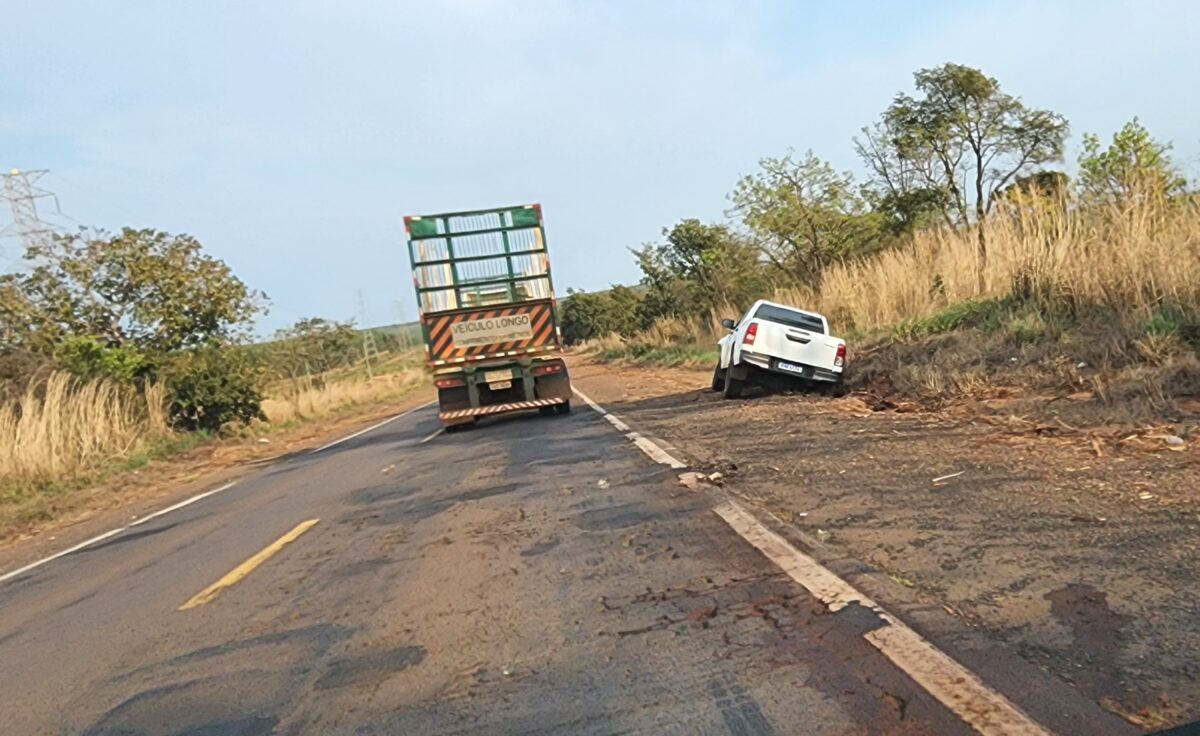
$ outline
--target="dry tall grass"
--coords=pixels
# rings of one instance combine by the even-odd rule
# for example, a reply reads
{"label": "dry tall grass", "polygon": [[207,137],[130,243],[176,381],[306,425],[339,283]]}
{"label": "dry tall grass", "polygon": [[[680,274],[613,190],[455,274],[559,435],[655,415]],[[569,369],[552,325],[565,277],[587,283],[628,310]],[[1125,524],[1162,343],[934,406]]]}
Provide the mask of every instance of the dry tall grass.
{"label": "dry tall grass", "polygon": [[282,384],[263,401],[262,408],[271,424],[281,424],[296,420],[311,419],[326,416],[346,407],[396,397],[428,381],[423,369],[414,366],[370,378],[359,376],[334,378],[306,377],[298,385]]}
{"label": "dry tall grass", "polygon": [[79,477],[113,459],[127,457],[152,438],[166,435],[169,430],[164,389],[153,384],[141,392],[103,380],[81,382],[65,373],[54,373],[44,382],[30,386],[19,400],[0,408],[0,489],[30,484],[58,482]]}
{"label": "dry tall grass", "polygon": [[829,268],[818,291],[791,290],[778,297],[822,311],[841,329],[867,330],[889,326],[906,319],[930,315],[952,304],[972,299],[1007,296],[1019,288],[1033,286],[1042,295],[1112,308],[1120,317],[1147,320],[1165,304],[1200,310],[1200,210],[1194,202],[1165,202],[1146,199],[1121,206],[1091,207],[1055,205],[1028,200],[1011,203],[991,216],[984,226],[988,251],[982,292],[977,282],[976,230],[920,232],[909,245],[863,262]]}

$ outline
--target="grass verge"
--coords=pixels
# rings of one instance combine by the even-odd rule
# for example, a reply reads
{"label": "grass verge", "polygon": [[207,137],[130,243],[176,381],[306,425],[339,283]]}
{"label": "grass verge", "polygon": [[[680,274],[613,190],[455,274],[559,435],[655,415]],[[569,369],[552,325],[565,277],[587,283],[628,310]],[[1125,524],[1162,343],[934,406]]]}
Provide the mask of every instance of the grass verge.
{"label": "grass verge", "polygon": [[396,401],[425,384],[425,375],[414,354],[399,354],[374,367],[369,376],[364,366],[269,386],[262,407],[269,421],[230,431],[220,437],[201,432],[183,433],[170,431],[163,391],[154,385],[140,391],[103,381],[80,382],[65,374],[53,374],[47,381],[31,388],[18,402],[0,408],[0,535],[42,525],[78,503],[72,494],[98,486],[102,491],[129,473],[140,473],[155,465],[175,462],[199,450],[259,441],[261,437],[315,422],[342,417],[369,407]]}

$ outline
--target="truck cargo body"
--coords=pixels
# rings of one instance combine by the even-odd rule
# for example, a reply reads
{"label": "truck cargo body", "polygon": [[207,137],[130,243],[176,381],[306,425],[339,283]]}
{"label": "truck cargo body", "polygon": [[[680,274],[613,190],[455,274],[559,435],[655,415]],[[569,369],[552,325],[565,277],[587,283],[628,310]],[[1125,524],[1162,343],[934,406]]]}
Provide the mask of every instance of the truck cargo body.
{"label": "truck cargo body", "polygon": [[469,423],[482,416],[536,408],[545,413],[564,413],[570,409],[571,389],[561,343],[540,205],[530,205],[486,210],[405,217],[405,222],[426,354],[438,392],[441,420],[447,428]]}

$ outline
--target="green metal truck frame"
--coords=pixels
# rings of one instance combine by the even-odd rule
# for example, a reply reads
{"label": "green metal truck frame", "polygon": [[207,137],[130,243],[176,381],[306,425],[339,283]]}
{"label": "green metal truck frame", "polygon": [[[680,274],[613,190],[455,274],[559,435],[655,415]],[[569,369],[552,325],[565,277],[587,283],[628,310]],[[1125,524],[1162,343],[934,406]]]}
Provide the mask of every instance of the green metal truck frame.
{"label": "green metal truck frame", "polygon": [[562,345],[540,204],[525,205],[404,217],[427,361],[434,374],[442,423],[449,429],[472,423],[482,416],[533,409],[549,414],[570,412],[571,389],[567,368],[562,358]]}

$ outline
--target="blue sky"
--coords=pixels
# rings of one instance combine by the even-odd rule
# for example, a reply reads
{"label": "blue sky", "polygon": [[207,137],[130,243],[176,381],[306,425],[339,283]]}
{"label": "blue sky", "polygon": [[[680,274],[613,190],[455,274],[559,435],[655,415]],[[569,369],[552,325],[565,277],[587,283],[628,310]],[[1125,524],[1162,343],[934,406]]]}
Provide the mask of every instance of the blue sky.
{"label": "blue sky", "polygon": [[[1174,142],[1177,159],[1194,172],[1200,159],[1200,57],[1196,48],[1200,3],[1190,2],[729,2],[608,2],[331,0],[163,2],[159,0],[6,0],[0,59],[0,168],[52,169],[44,184],[59,195],[66,225],[145,226],[192,234],[272,300],[271,313],[259,322],[263,333],[303,316],[356,317],[356,291],[364,292],[372,325],[416,317],[401,228],[404,214],[540,201],[544,205],[557,287],[597,288],[638,278],[627,248],[658,238],[661,228],[687,216],[721,221],[737,177],[753,170],[759,157],[810,148],[840,168],[859,170],[850,139],[882,111],[897,91],[910,89],[912,71],[950,61],[978,66],[1028,103],[1062,112],[1073,125],[1068,159],[1074,159],[1084,130],[1106,136],[1135,114],[1158,137]],[[7,239],[0,247],[11,256],[17,244]]]}

